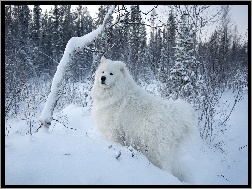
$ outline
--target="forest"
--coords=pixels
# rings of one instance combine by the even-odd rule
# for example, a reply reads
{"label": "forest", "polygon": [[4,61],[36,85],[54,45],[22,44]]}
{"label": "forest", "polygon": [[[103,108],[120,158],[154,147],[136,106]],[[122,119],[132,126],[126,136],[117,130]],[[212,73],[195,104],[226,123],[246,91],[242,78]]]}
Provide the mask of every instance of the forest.
{"label": "forest", "polygon": [[[236,94],[235,106],[248,86],[248,37],[239,35],[236,27],[231,27],[230,13],[231,5],[216,6],[217,10],[215,15],[208,17],[204,14],[212,6],[206,5],[173,5],[167,6],[167,17],[161,24],[156,22],[159,13],[156,12],[156,5],[147,14],[142,12],[139,5],[125,6],[121,5],[116,8],[115,12],[108,22],[108,26],[103,34],[96,39],[93,43],[72,53],[70,62],[60,91],[56,109],[60,110],[68,104],[74,102],[82,106],[86,106],[90,100],[89,89],[83,89],[82,93],[76,93],[75,84],[79,82],[89,82],[91,87],[95,70],[102,55],[113,60],[120,60],[125,62],[137,83],[145,87],[156,81],[156,89],[162,98],[184,99],[191,103],[199,112],[199,126],[201,137],[211,142],[213,138],[213,128],[220,126],[212,121],[217,112],[215,106],[225,90],[231,90]],[[68,41],[73,36],[82,36],[92,31],[102,23],[110,5],[101,5],[95,18],[91,17],[87,7],[80,5],[73,10],[70,5],[56,5],[52,8],[43,12],[40,5],[35,5],[32,10],[26,5],[5,5],[5,118],[16,117],[22,114],[29,120],[28,127],[35,127],[34,131],[30,130],[30,134],[36,130],[35,118],[31,124],[31,117],[40,111],[38,107],[44,103],[49,92],[51,82]],[[207,40],[203,40],[204,35],[200,33],[201,29],[212,22],[218,22],[219,24]],[[145,14],[150,15],[148,24],[144,18]],[[230,116],[228,111],[226,118]],[[21,108],[25,105],[26,109]]]}

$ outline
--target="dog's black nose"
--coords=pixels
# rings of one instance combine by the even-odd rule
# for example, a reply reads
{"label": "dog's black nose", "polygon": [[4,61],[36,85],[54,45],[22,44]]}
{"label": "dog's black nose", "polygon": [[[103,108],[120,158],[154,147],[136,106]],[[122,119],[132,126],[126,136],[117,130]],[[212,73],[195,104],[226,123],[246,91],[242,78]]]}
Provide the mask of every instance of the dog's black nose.
{"label": "dog's black nose", "polygon": [[105,81],[106,79],[105,75],[104,77],[103,75],[101,78],[102,81]]}

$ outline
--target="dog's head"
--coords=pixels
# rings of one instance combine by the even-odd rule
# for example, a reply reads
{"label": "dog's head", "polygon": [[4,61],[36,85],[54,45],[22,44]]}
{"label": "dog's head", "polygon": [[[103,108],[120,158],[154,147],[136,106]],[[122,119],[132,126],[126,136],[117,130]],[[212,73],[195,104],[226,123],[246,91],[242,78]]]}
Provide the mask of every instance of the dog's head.
{"label": "dog's head", "polygon": [[96,85],[97,83],[100,87],[107,88],[113,88],[117,83],[121,82],[124,77],[125,72],[126,70],[126,66],[123,62],[119,61],[113,61],[104,57],[102,57],[101,60],[101,62],[96,72],[95,79]]}

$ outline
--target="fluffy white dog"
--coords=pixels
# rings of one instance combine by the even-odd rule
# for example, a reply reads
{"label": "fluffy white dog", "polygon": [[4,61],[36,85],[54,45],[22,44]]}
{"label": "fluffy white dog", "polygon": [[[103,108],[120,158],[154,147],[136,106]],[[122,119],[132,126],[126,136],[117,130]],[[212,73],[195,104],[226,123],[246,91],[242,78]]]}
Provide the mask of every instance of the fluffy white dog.
{"label": "fluffy white dog", "polygon": [[94,85],[91,92],[93,100],[93,104],[92,113],[96,123],[101,132],[109,139],[120,143],[123,145],[132,146],[146,155],[150,162],[160,168],[168,171],[179,177],[183,175],[183,170],[178,168],[178,155],[179,147],[187,144],[189,139],[194,137],[197,125],[193,110],[189,104],[181,100],[172,101],[167,101],[156,98],[144,90],[135,83],[125,64],[120,61],[113,61],[102,57],[101,62],[96,72]]}

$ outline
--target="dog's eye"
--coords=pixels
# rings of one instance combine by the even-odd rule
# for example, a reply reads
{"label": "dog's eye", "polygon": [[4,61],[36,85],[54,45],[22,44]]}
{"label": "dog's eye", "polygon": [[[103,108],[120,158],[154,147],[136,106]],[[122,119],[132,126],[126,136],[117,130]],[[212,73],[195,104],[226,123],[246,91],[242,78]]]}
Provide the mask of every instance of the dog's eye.
{"label": "dog's eye", "polygon": [[104,73],[104,72],[105,71],[101,72]]}
{"label": "dog's eye", "polygon": [[110,75],[113,75],[113,73],[110,73]]}

